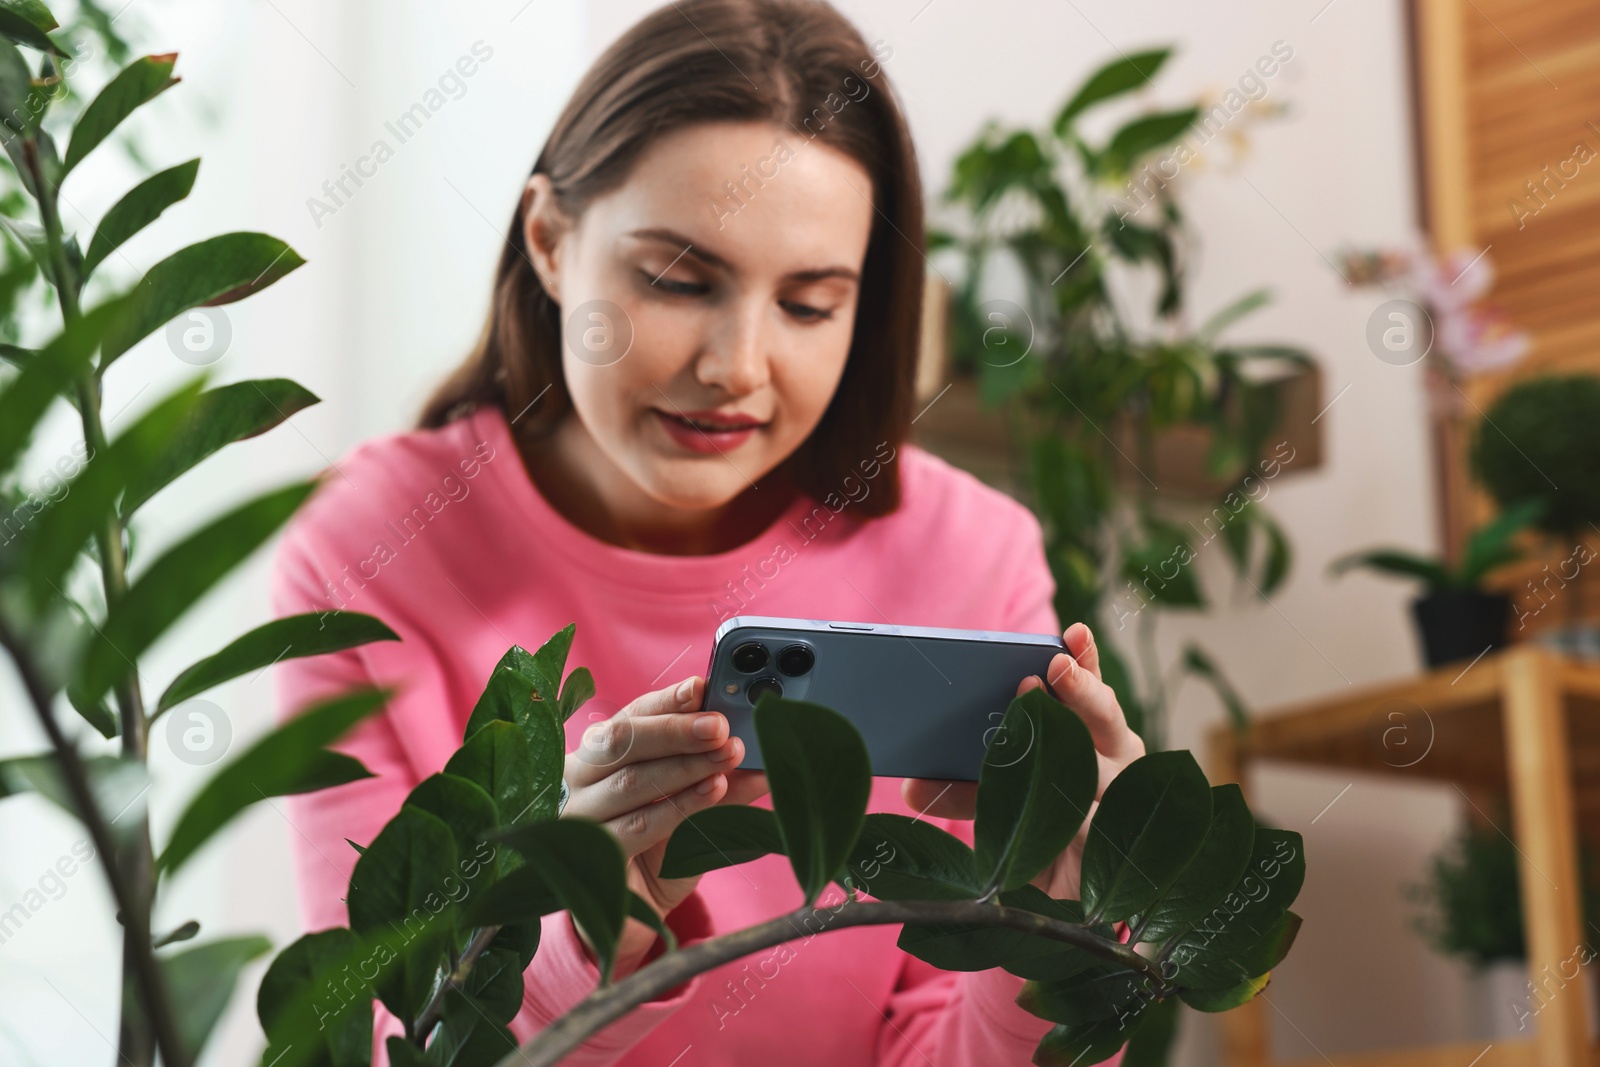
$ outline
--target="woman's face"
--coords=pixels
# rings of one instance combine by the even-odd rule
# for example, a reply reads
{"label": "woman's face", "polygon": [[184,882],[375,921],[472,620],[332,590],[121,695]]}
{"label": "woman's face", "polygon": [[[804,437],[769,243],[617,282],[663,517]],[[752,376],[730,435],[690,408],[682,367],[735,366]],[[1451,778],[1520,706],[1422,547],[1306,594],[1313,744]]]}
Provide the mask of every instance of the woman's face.
{"label": "woman's face", "polygon": [[580,438],[575,448],[588,478],[616,512],[646,515],[656,508],[703,509],[724,506],[793,453],[818,424],[842,376],[852,336],[859,280],[874,214],[870,176],[859,164],[831,147],[764,124],[706,124],[668,134],[645,151],[625,184],[592,202],[570,230],[547,224],[554,206],[543,174],[529,181],[526,247],[548,290],[561,307],[564,373],[577,418],[562,430]]}

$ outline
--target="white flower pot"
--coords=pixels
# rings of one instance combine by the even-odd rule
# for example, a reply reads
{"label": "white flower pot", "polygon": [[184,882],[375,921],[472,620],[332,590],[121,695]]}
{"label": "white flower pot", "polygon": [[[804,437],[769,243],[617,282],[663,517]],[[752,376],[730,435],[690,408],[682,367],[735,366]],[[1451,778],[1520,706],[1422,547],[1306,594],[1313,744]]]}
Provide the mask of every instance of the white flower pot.
{"label": "white flower pot", "polygon": [[[1465,978],[1467,1038],[1477,1040],[1532,1039],[1542,1010],[1557,998],[1579,998],[1587,1014],[1590,1039],[1600,1038],[1600,1007],[1597,1003],[1595,968],[1600,965],[1600,959],[1581,965],[1581,957],[1575,957],[1568,968],[1577,967],[1579,972],[1575,978],[1563,981],[1554,971],[1538,976],[1531,976],[1524,960],[1498,961],[1484,968],[1471,968]],[[1529,980],[1540,976],[1545,980],[1536,987]]]}

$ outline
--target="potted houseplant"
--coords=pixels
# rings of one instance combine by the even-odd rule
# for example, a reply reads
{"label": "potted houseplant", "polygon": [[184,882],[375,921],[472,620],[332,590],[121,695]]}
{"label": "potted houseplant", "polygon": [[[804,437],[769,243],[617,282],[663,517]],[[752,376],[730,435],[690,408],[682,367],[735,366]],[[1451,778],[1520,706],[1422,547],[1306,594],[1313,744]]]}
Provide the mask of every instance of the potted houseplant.
{"label": "potted houseplant", "polygon": [[1565,625],[1550,635],[1550,642],[1564,651],[1594,656],[1600,655],[1600,630],[1584,621],[1578,567],[1595,557],[1583,540],[1600,524],[1600,474],[1594,459],[1600,452],[1600,378],[1586,374],[1538,376],[1508,388],[1487,411],[1471,445],[1470,460],[1475,476],[1502,508],[1540,497],[1548,502],[1535,527],[1572,545],[1568,559],[1573,567],[1559,566],[1554,590],[1547,578],[1538,589],[1529,581],[1529,591],[1542,597],[1541,588],[1564,599]]}
{"label": "potted houseplant", "polygon": [[[1557,990],[1530,990],[1517,852],[1514,842],[1496,827],[1509,820],[1503,804],[1495,822],[1484,826],[1470,820],[1430,861],[1425,881],[1405,886],[1404,896],[1424,909],[1413,916],[1411,926],[1441,955],[1461,960],[1468,966],[1466,1019],[1477,1029],[1472,1036],[1483,1039],[1529,1037],[1541,1005]],[[1585,918],[1592,923],[1600,918],[1600,892],[1595,889],[1593,852],[1581,848]],[[1593,999],[1597,989],[1590,978],[1583,994]]]}
{"label": "potted houseplant", "polygon": [[1471,534],[1460,562],[1453,566],[1444,560],[1394,548],[1364,550],[1342,557],[1331,565],[1330,572],[1337,575],[1356,567],[1365,567],[1382,573],[1422,580],[1426,591],[1412,601],[1411,608],[1424,651],[1425,662],[1430,668],[1478,656],[1505,643],[1511,607],[1511,597],[1484,589],[1482,582],[1491,571],[1522,558],[1524,552],[1512,543],[1514,536],[1543,514],[1544,500],[1535,498],[1519,502]]}

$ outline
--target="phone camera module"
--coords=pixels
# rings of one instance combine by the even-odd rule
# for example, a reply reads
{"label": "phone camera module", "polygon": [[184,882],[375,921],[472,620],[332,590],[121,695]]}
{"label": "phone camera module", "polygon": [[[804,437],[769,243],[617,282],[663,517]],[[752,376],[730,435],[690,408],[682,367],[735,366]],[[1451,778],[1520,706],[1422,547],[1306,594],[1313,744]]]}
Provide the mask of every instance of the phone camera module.
{"label": "phone camera module", "polygon": [[733,666],[740,672],[747,674],[754,673],[765,667],[768,663],[769,655],[767,648],[759,642],[748,642],[737,647],[734,651],[731,658]]}
{"label": "phone camera module", "polygon": [[768,677],[763,677],[751,683],[747,689],[747,698],[753,706],[764,694],[770,692],[776,697],[781,697],[783,693],[783,686],[776,678]]}
{"label": "phone camera module", "polygon": [[782,674],[792,677],[803,675],[810,671],[814,663],[814,653],[810,648],[802,644],[795,644],[786,647],[779,652],[777,659],[777,667]]}

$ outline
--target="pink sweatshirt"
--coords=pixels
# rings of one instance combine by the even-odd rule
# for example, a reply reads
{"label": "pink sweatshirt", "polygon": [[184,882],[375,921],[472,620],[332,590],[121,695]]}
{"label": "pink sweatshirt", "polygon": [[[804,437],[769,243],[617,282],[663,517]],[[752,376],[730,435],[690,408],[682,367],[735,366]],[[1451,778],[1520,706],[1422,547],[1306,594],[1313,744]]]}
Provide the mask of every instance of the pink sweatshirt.
{"label": "pink sweatshirt", "polygon": [[[378,777],[288,800],[301,905],[308,931],[347,924],[344,896],[357,855],[345,838],[367,845],[421,779],[442,769],[494,664],[512,643],[533,649],[562,627],[577,622],[568,668],[590,667],[598,694],[566,723],[568,752],[590,723],[607,717],[636,696],[706,670],[717,624],[738,613],[1059,634],[1039,524],[1027,508],[916,446],[883,444],[827,501],[800,500],[764,533],[737,549],[708,556],[669,556],[630,550],[595,540],[552,508],[530,480],[499,410],[484,410],[439,430],[410,432],[366,442],[341,461],[288,529],[277,558],[272,593],[277,614],[349,609],[378,616],[404,638],[322,657],[286,661],[277,667],[281,719],[329,694],[357,685],[397,686],[401,694],[335,746],[361,759]],[[898,926],[823,931],[702,974],[607,1027],[564,1062],[642,1067],[918,1065],[924,1067],[1024,1066],[1050,1024],[1015,1006],[1022,980],[999,969],[973,973],[942,972],[897,949]],[[708,874],[669,919],[683,944],[753,925],[799,906],[803,898],[785,856],[773,855]],[[545,916],[538,953],[526,972],[523,1008],[510,1027],[523,1042],[594,990],[599,977],[564,911]],[[899,464],[903,505],[889,517],[861,522],[857,504],[880,485],[888,464]],[[915,815],[902,801],[900,778],[875,777],[869,810]],[[388,1063],[382,1043],[400,1024],[378,1004],[376,1064]],[[927,818],[971,844],[972,823]],[[836,885],[821,900],[830,906],[842,897]]]}

